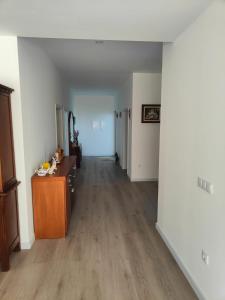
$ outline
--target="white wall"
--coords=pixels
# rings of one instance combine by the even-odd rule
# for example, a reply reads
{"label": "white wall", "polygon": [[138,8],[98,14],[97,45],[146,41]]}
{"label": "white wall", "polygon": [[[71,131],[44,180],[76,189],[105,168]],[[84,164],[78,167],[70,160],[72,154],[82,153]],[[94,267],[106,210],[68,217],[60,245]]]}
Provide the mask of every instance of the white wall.
{"label": "white wall", "polygon": [[76,118],[76,129],[78,129],[80,133],[79,137],[79,141],[82,145],[82,149],[83,155],[88,156],[110,156],[114,155],[115,151],[115,122],[114,118],[115,104],[115,97],[109,94],[105,94],[100,91],[98,92],[85,91],[80,94],[76,93],[74,96],[74,110]]}
{"label": "white wall", "polygon": [[14,136],[15,158],[17,178],[21,183],[18,188],[19,215],[20,223],[21,246],[23,249],[31,247],[34,239],[31,186],[31,177],[34,171],[44,159],[48,159],[51,154],[55,151],[56,143],[56,125],[55,104],[64,104],[67,110],[72,108],[67,98],[62,96],[63,92],[63,82],[59,75],[58,71],[45,53],[38,47],[33,39],[24,39],[13,37],[0,37],[0,83],[10,87],[15,90],[12,96],[12,111]]}
{"label": "white wall", "polygon": [[[159,199],[158,226],[167,241],[175,252],[183,267],[192,279],[197,288],[200,298],[211,300],[225,300],[225,191],[224,187],[225,171],[225,119],[224,115],[225,109],[225,2],[221,0],[215,0],[211,5],[196,21],[193,25],[178,38],[174,44],[164,44],[162,83],[162,112],[160,154]],[[215,190],[214,194],[210,195],[197,187],[197,176],[205,178],[214,184]],[[203,248],[211,258],[208,266],[201,261],[201,252]]]}
{"label": "white wall", "polygon": [[24,150],[23,126],[22,121],[21,100],[19,72],[17,37],[0,37],[0,83],[14,89],[14,91],[11,96],[11,97],[13,128],[15,159],[17,180],[22,182],[21,183],[18,188],[18,201],[19,205],[20,225],[20,231],[22,246],[23,248],[29,246],[29,240],[30,240],[27,223],[28,223],[27,213],[28,207],[27,208],[26,188],[25,173]]}
{"label": "white wall", "polygon": [[141,123],[141,114],[142,104],[160,104],[161,100],[161,74],[151,73],[133,73],[133,84],[132,107],[132,132],[131,155],[131,181],[153,180],[158,179],[159,150],[159,142],[160,124],[147,124]]}
{"label": "white wall", "polygon": [[[145,124],[141,123],[141,112],[142,104],[160,104],[161,100],[161,74],[155,73],[132,73],[121,86],[116,108],[117,112],[122,112],[122,119],[117,119],[117,131],[116,148],[120,158],[120,164],[122,169],[127,169],[127,174],[132,181],[158,180],[159,148],[159,124]],[[126,112],[129,108],[131,112],[131,118],[126,121]],[[127,140],[125,134],[126,130],[127,132]],[[126,153],[123,149],[127,149]]]}
{"label": "white wall", "polygon": [[26,226],[29,231],[29,241],[31,245],[34,237],[33,228],[33,213],[31,187],[31,176],[42,161],[48,160],[51,154],[54,153],[56,146],[56,121],[55,104],[62,104],[62,98],[61,79],[56,68],[47,56],[36,44],[34,40],[19,38],[18,44],[20,79],[22,107],[23,130],[24,142],[26,183],[27,211],[27,218],[28,218]]}

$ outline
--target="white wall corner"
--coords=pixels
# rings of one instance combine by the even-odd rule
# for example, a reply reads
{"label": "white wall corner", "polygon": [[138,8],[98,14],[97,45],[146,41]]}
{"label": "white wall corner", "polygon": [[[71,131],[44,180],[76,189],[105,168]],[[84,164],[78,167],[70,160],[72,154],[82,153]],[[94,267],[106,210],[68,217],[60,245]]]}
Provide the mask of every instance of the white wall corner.
{"label": "white wall corner", "polygon": [[29,239],[31,240],[25,241],[21,241],[21,250],[29,250],[31,249],[33,244],[34,244],[35,239],[34,235]]}
{"label": "white wall corner", "polygon": [[164,242],[181,270],[188,281],[190,285],[194,291],[197,296],[199,300],[207,300],[207,299],[198,285],[197,285],[196,281],[190,271],[186,266],[178,254],[172,243],[169,240],[166,235],[163,231],[159,224],[160,223],[156,223],[155,227]]}

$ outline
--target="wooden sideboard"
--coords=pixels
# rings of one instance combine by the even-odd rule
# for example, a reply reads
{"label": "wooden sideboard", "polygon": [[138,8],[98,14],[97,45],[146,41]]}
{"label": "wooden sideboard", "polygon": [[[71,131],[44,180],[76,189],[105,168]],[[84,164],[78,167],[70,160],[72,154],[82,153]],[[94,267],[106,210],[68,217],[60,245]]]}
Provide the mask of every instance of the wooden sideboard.
{"label": "wooden sideboard", "polygon": [[75,156],[64,157],[61,163],[57,166],[57,170],[55,174],[42,177],[35,175],[32,178],[32,189],[33,203],[34,221],[35,239],[42,239],[61,238],[66,236],[69,226],[70,219],[74,201],[74,185],[76,158]]}
{"label": "wooden sideboard", "polygon": [[14,154],[13,135],[12,127],[11,104],[10,94],[14,91],[13,90],[0,84],[0,253],[1,271],[9,271],[9,254],[14,250],[20,250],[20,243],[19,228],[18,213],[17,190],[19,183],[16,178]]}
{"label": "wooden sideboard", "polygon": [[82,155],[82,149],[81,145],[75,146],[77,145],[75,145],[71,147],[71,152],[70,152],[71,154],[69,155],[75,155],[76,157],[76,167],[79,168],[81,167]]}

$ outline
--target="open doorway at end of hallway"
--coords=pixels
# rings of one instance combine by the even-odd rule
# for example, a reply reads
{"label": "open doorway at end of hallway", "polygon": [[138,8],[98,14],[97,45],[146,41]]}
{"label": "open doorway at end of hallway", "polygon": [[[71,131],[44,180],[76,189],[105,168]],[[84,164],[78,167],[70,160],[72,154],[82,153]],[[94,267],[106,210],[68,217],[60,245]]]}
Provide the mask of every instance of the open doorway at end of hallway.
{"label": "open doorway at end of hallway", "polygon": [[83,90],[81,91],[75,91],[73,99],[74,99],[74,112],[76,119],[76,129],[79,130],[79,140],[82,145],[83,156],[92,156],[96,157],[98,156],[107,157],[114,156],[115,152],[115,122],[114,118],[115,104],[115,99],[114,95],[100,90],[98,91]]}

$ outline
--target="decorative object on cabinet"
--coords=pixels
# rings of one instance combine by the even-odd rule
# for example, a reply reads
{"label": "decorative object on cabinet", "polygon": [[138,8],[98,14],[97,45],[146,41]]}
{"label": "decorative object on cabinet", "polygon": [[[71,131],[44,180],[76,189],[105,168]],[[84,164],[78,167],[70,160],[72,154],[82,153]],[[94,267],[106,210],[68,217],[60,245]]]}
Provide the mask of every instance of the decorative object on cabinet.
{"label": "decorative object on cabinet", "polygon": [[35,169],[35,174],[37,174],[39,176],[46,176],[48,173],[49,169],[40,168],[36,170]]}
{"label": "decorative object on cabinet", "polygon": [[143,104],[142,107],[142,123],[160,123],[160,109],[161,105],[157,104]]}
{"label": "decorative object on cabinet", "polygon": [[58,147],[55,153],[55,156],[57,163],[60,163],[64,156],[64,150],[59,147]]}
{"label": "decorative object on cabinet", "polygon": [[51,167],[49,162],[45,162],[42,164],[42,168],[46,170],[47,170]]}
{"label": "decorative object on cabinet", "polygon": [[41,164],[39,168],[35,170],[35,174],[37,174],[39,176],[46,176],[48,174],[52,175],[53,174],[54,174],[57,169],[57,164],[60,164],[62,161],[64,157],[64,151],[59,146],[58,148],[52,157],[52,164],[49,163],[51,162],[45,162]]}
{"label": "decorative object on cabinet", "polygon": [[60,165],[58,165],[55,174],[51,175],[47,175],[43,178],[33,174],[32,181],[33,210],[34,214],[34,221],[35,239],[42,239],[61,238],[66,236],[69,226],[70,218],[74,200],[74,185],[75,171],[76,157],[74,156],[64,157],[64,158]]}
{"label": "decorative object on cabinet", "polygon": [[54,156],[52,158],[52,164],[49,170],[48,169],[48,174],[52,175],[56,173],[55,172],[57,169],[57,162]]}
{"label": "decorative object on cabinet", "polygon": [[76,131],[75,128],[75,118],[72,111],[69,112],[68,121],[68,127],[69,145],[69,155],[72,156],[76,156],[76,167],[79,168],[80,168],[82,157],[82,148],[80,144],[79,146],[78,139],[79,131]]}
{"label": "decorative object on cabinet", "polygon": [[0,129],[1,127],[0,136],[0,255],[1,271],[8,271],[10,266],[9,261],[9,255],[13,250],[18,251],[20,250],[19,221],[18,216],[17,186],[20,184],[16,179],[14,153],[13,136],[12,126],[11,105],[11,99],[10,95],[14,91],[6,86],[0,85]]}

